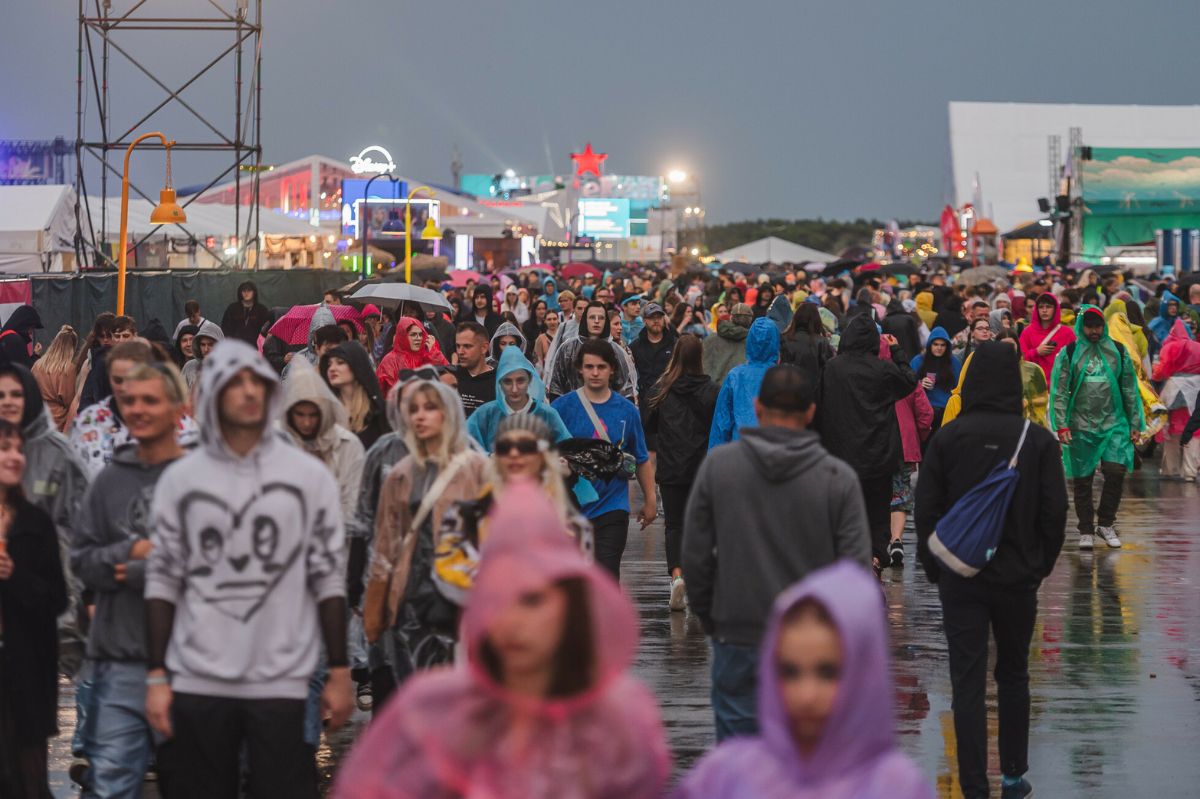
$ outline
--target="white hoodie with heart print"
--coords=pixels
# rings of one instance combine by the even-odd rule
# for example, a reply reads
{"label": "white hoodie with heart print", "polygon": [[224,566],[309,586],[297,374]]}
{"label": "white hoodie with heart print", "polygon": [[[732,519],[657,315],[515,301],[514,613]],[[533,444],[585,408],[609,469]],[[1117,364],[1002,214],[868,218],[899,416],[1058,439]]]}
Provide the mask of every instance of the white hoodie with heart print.
{"label": "white hoodie with heart print", "polygon": [[[261,699],[303,699],[317,663],[321,643],[317,607],[322,600],[344,595],[343,528],[338,489],[327,468],[318,459],[302,455],[273,429],[284,401],[275,372],[251,346],[229,338],[217,345],[206,359],[196,406],[202,445],[167,468],[159,480],[152,505],[153,547],[147,566],[145,598],[171,601],[176,609],[166,661],[174,691],[218,697]],[[245,368],[267,381],[269,392],[266,424],[260,443],[243,458],[229,449],[221,433],[217,398],[226,384]]]}

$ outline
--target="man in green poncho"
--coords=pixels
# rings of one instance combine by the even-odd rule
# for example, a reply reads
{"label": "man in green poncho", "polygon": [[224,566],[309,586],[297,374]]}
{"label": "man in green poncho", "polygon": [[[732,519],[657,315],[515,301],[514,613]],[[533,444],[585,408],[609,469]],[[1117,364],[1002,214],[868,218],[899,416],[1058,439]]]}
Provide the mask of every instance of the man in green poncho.
{"label": "man in green poncho", "polygon": [[[1051,376],[1049,418],[1051,429],[1056,431],[1063,446],[1063,460],[1066,477],[1072,481],[1078,524],[1080,550],[1092,550],[1095,535],[1099,535],[1110,548],[1120,548],[1121,543],[1114,528],[1125,476],[1134,464],[1134,440],[1144,423],[1134,368],[1129,353],[1108,335],[1105,318],[1098,308],[1085,304],[1076,318],[1076,341],[1063,349],[1056,358]],[[1093,505],[1093,479],[1097,466],[1105,478],[1098,509]]]}

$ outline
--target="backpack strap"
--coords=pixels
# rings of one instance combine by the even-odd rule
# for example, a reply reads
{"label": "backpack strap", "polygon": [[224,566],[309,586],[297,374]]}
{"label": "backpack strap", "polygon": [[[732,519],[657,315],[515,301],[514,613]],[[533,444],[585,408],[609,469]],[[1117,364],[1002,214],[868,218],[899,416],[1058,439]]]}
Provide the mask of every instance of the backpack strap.
{"label": "backpack strap", "polygon": [[589,418],[598,436],[605,441],[611,443],[610,439],[593,406],[584,393],[584,388],[576,389],[576,394],[582,406]]}
{"label": "backpack strap", "polygon": [[1026,419],[1015,450],[1009,462],[1009,468],[1014,469],[1016,468],[1019,455],[1022,448],[1028,432],[1030,428],[1030,420]]}

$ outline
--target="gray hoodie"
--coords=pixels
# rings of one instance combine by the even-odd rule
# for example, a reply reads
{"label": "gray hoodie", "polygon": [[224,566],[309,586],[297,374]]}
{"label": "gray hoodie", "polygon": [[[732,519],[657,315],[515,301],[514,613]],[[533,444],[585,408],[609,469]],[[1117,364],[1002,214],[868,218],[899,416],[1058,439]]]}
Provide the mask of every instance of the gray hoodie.
{"label": "gray hoodie", "polygon": [[[135,542],[150,536],[150,505],[156,483],[171,461],[148,465],[139,460],[135,443],[117,449],[112,461],[100,471],[85,496],[75,521],[70,561],[75,574],[95,596],[95,613],[91,623],[87,652],[91,659],[144,662],[147,658],[143,591],[145,586],[146,561],[129,561],[130,549]],[[115,581],[114,566],[129,563],[124,583]]]}
{"label": "gray hoodie", "polygon": [[714,638],[745,646],[758,646],[772,603],[780,592],[813,571],[845,557],[869,567],[871,560],[870,536],[858,478],[847,464],[827,453],[815,432],[768,427],[743,429],[739,440],[710,450],[697,475],[687,507],[682,548],[682,565],[691,609]]}
{"label": "gray hoodie", "polygon": [[[217,345],[205,360],[195,411],[201,426],[201,447],[170,466],[159,480],[152,506],[154,548],[147,565],[145,597],[173,603],[175,614],[166,659],[174,690],[215,697],[305,699],[309,679],[316,668],[321,639],[316,607],[322,600],[345,596],[344,536],[338,489],[326,466],[314,458],[302,457],[272,430],[284,402],[275,371],[252,347],[238,340],[228,339]],[[244,457],[233,452],[225,443],[218,414],[218,399],[222,389],[245,368],[268,384],[267,425],[256,447]]]}
{"label": "gray hoodie", "polygon": [[212,338],[217,344],[224,339],[224,334],[219,326],[208,320],[203,320],[193,340],[193,357],[184,366],[181,373],[190,391],[198,379],[203,360],[197,341],[201,337]]}

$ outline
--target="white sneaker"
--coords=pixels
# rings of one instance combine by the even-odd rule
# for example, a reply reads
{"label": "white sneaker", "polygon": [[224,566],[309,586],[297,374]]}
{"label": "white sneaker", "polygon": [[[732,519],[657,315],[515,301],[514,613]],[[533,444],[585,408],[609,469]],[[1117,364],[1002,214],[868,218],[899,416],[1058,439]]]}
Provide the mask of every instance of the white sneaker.
{"label": "white sneaker", "polygon": [[1082,551],[1089,551],[1093,549],[1094,545],[1094,539],[1092,534],[1080,534],[1078,548]]}
{"label": "white sneaker", "polygon": [[680,576],[672,579],[670,595],[669,608],[672,611],[684,611],[686,608],[686,592],[684,579]]}
{"label": "white sneaker", "polygon": [[1096,532],[1105,542],[1110,548],[1117,549],[1121,548],[1122,545],[1114,527],[1097,526]]}

